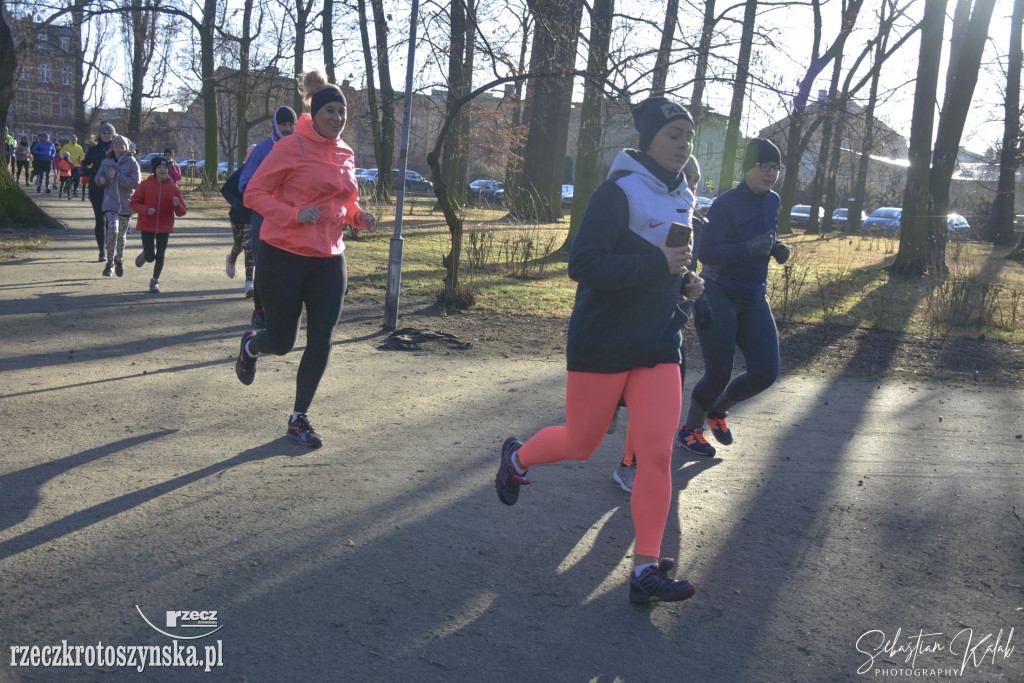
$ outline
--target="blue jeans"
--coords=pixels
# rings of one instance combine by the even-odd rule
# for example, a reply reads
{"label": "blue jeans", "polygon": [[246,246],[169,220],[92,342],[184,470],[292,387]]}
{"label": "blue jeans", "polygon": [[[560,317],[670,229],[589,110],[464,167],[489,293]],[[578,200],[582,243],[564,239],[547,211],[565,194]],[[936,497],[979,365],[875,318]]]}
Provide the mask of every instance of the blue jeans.
{"label": "blue jeans", "polygon": [[[705,412],[712,409],[720,397],[732,403],[745,400],[768,388],[777,379],[780,368],[780,359],[777,329],[768,300],[748,301],[729,293],[713,281],[708,281],[705,290],[713,310],[713,322],[710,327],[698,331],[705,368],[704,374],[694,387],[691,397]],[[747,367],[746,371],[730,381],[737,346],[742,353]]]}

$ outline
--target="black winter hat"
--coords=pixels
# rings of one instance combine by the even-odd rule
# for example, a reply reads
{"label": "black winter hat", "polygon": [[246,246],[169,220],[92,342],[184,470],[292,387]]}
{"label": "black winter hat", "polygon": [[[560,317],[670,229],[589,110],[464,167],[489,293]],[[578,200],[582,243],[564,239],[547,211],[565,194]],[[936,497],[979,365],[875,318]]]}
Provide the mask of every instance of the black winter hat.
{"label": "black winter hat", "polygon": [[661,96],[646,99],[632,110],[635,126],[640,135],[639,140],[639,150],[645,151],[659,130],[665,125],[672,121],[684,119],[694,123],[692,116],[685,108]]}
{"label": "black winter hat", "polygon": [[296,123],[297,119],[295,111],[289,107],[285,106],[280,106],[275,112],[275,120],[278,124],[283,123]]}
{"label": "black winter hat", "polygon": [[743,162],[743,169],[745,173],[752,169],[755,165],[762,163],[775,163],[781,165],[782,162],[781,153],[778,147],[770,141],[766,139],[755,138],[750,140],[747,145]]}

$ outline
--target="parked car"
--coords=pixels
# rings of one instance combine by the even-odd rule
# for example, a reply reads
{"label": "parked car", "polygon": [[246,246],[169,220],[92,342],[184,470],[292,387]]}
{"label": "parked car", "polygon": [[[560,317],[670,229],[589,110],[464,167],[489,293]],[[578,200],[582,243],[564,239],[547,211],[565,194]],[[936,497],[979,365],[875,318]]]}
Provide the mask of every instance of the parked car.
{"label": "parked car", "polygon": [[153,171],[152,162],[154,158],[162,158],[163,154],[159,152],[152,152],[138,158],[138,162],[140,167],[140,171],[144,173]]}
{"label": "parked car", "polygon": [[[833,213],[831,219],[833,227],[839,230],[845,230],[848,223],[848,208],[838,208]],[[860,220],[862,225],[867,216],[866,213],[862,211]]]}
{"label": "parked car", "polygon": [[696,197],[696,209],[702,213],[702,214],[706,215],[708,211],[713,203],[715,198],[711,197]]}
{"label": "parked car", "polygon": [[[188,170],[191,177],[200,177],[203,175],[205,166],[205,160],[199,160],[189,165]],[[218,177],[225,180],[228,176],[228,162],[224,161],[218,163]]]}
{"label": "parked car", "polygon": [[[808,225],[810,221],[810,211],[811,207],[808,205],[794,205],[791,210],[790,217],[790,225],[796,227],[803,227]],[[818,206],[818,218],[820,223],[824,218],[824,209]]]}
{"label": "parked car", "polygon": [[561,187],[561,206],[568,207],[572,205],[574,194],[574,185],[570,184],[563,184]]}
{"label": "parked car", "polygon": [[966,240],[970,238],[971,231],[971,227],[965,217],[959,214],[951,213],[947,217],[947,223],[948,235],[950,240]]}
{"label": "parked car", "polygon": [[[405,191],[410,194],[417,193],[423,193],[428,194],[432,192],[433,188],[432,184],[415,171],[407,170],[406,174]],[[368,193],[373,191],[374,186],[378,178],[379,170],[375,168],[373,169],[367,169],[363,174],[361,178],[357,178],[362,186],[360,191]],[[392,174],[393,190],[398,191],[399,171],[393,168]]]}
{"label": "parked car", "polygon": [[469,183],[469,201],[479,203],[491,203],[499,201],[503,198],[504,191],[502,182],[497,180],[489,179],[478,179]]}
{"label": "parked car", "polygon": [[879,234],[884,236],[899,237],[902,209],[898,207],[883,207],[875,210],[865,219],[862,222],[862,232],[866,234]]}

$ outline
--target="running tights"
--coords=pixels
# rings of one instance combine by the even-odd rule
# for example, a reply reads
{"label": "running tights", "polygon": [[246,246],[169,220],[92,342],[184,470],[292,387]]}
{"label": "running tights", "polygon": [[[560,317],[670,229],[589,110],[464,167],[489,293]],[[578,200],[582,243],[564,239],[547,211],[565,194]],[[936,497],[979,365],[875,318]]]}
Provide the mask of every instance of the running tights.
{"label": "running tights", "polygon": [[631,434],[638,463],[631,502],[636,538],[636,555],[659,557],[662,539],[672,497],[671,464],[673,440],[680,411],[682,394],[678,363],[666,363],[650,368],[636,368],[619,374],[568,372],[566,401],[566,425],[543,428],[519,450],[518,459],[523,467],[569,460],[587,460],[604,438],[620,396],[624,396],[630,412]]}
{"label": "running tights", "polygon": [[145,262],[154,262],[153,279],[159,280],[164,264],[164,258],[169,237],[169,233],[160,233],[156,234],[147,232],[140,232]]}
{"label": "running tights", "polygon": [[307,326],[306,343],[297,372],[294,411],[304,413],[308,410],[328,363],[334,331],[340,316],[344,293],[347,287],[347,270],[344,254],[325,258],[302,256],[262,242],[258,251],[256,271],[257,285],[263,294],[263,304],[266,316],[266,329],[260,330],[249,344],[249,352],[285,355],[295,347],[303,306],[306,311]]}

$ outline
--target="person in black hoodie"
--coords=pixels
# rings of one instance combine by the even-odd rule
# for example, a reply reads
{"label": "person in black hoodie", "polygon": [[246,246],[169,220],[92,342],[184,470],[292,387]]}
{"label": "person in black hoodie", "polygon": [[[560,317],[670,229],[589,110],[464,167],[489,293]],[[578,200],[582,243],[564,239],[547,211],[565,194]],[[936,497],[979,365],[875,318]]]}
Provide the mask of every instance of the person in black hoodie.
{"label": "person in black hoodie", "polygon": [[[229,204],[229,220],[231,224],[233,239],[233,245],[225,260],[225,271],[228,277],[232,279],[236,276],[236,261],[239,254],[244,254],[245,282],[245,295],[250,298],[254,296],[254,286],[253,282],[254,262],[251,246],[250,235],[250,228],[252,217],[252,210],[245,206],[243,195],[239,187],[239,179],[245,167],[244,162],[225,182],[221,187],[220,191]],[[250,145],[247,154],[247,160],[255,145]]]}
{"label": "person in black hoodie", "polygon": [[94,233],[99,252],[98,262],[106,261],[105,249],[106,245],[106,220],[102,207],[105,187],[95,180],[99,167],[106,158],[116,132],[114,126],[104,120],[99,126],[97,142],[86,151],[81,171],[81,175],[87,182],[89,200],[92,206],[94,214]]}
{"label": "person in black hoodie", "polygon": [[[672,222],[688,224],[694,201],[682,171],[692,152],[694,121],[685,109],[661,96],[643,101],[633,112],[641,150],[623,150],[613,162],[611,173],[590,198],[569,256],[568,273],[578,284],[567,337],[566,425],[546,427],[524,444],[512,436],[503,443],[495,484],[499,499],[508,506],[516,502],[529,467],[561,461],[588,459],[603,439],[621,395],[630,409],[630,431],[638,465],[630,503],[637,538],[628,599],[635,603],[684,600],[695,593],[692,583],[668,577],[675,560],[660,557],[660,548],[672,497],[671,462],[674,436],[682,404],[680,373],[681,329],[686,317],[678,308],[684,277],[692,260],[690,246],[668,247],[666,241]],[[700,282],[689,294],[699,297],[703,288]]]}

